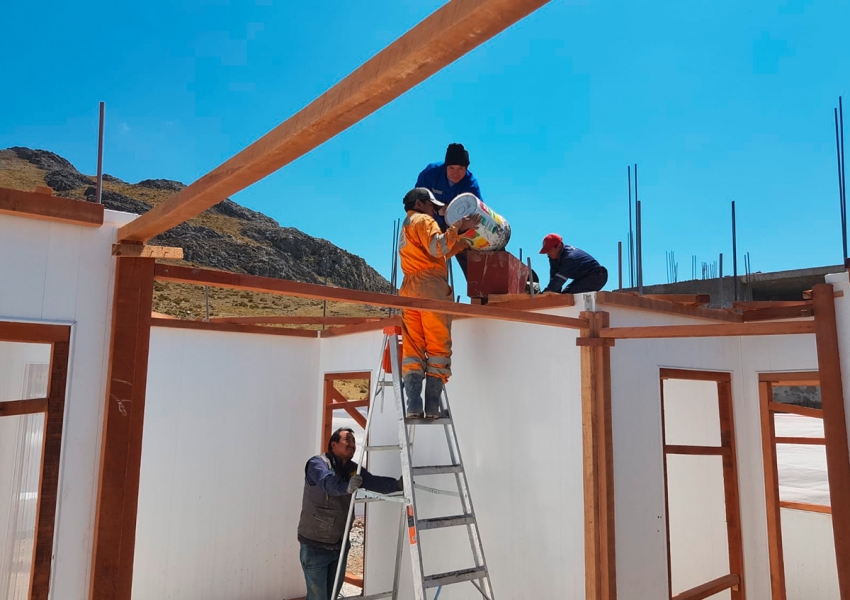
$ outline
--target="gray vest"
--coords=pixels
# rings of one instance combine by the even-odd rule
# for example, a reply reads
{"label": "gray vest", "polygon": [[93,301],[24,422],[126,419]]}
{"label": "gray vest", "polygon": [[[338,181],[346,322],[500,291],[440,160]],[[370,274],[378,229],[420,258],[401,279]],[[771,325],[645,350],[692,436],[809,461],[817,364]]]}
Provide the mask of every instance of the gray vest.
{"label": "gray vest", "polygon": [[[305,538],[323,545],[338,546],[342,542],[351,495],[335,496],[328,495],[319,485],[309,485],[305,480],[300,518],[298,529],[299,538]],[[333,470],[330,460],[324,454],[319,457]]]}

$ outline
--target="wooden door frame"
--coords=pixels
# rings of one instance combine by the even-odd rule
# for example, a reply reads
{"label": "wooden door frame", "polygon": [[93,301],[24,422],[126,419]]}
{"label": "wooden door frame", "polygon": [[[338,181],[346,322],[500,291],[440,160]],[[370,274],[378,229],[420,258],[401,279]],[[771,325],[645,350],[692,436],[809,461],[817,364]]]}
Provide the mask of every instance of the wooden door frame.
{"label": "wooden door frame", "polygon": [[25,399],[0,402],[0,417],[43,413],[45,417],[41,461],[41,472],[37,504],[29,596],[29,600],[46,600],[49,595],[52,564],[64,417],[70,348],[71,326],[47,324],[0,321],[0,342],[7,342],[47,344],[51,345],[47,398]]}
{"label": "wooden door frame", "polygon": [[[745,600],[744,568],[738,476],[731,381],[731,373],[724,372],[663,368],[659,372],[660,382],[661,422],[664,459],[664,484],[668,574],[668,588],[672,600],[693,600],[706,597],[730,588],[732,600]],[[729,564],[729,574],[673,596],[670,543],[669,502],[667,464],[667,454],[681,454],[705,456],[718,455],[722,456]],[[664,381],[669,379],[716,382],[721,439],[720,446],[691,446],[667,445],[664,411]]]}

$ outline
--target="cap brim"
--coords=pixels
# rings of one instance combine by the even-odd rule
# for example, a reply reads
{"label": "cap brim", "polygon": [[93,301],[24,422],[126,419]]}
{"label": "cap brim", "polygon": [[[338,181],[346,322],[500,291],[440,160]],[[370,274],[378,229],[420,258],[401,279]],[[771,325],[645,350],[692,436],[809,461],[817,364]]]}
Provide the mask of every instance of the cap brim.
{"label": "cap brim", "polygon": [[549,248],[548,248],[544,245],[539,252],[539,254],[545,254],[548,252]]}
{"label": "cap brim", "polygon": [[438,207],[444,207],[445,205],[446,204],[442,202],[433,197],[431,198],[430,199],[431,203]]}

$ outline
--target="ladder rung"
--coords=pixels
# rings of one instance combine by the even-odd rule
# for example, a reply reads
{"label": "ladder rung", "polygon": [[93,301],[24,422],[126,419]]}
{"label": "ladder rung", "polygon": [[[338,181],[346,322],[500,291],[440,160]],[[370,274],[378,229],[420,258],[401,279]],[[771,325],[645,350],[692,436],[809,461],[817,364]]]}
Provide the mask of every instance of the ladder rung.
{"label": "ladder rung", "polygon": [[366,446],[364,450],[372,452],[379,451],[388,451],[393,450],[397,451],[401,449],[401,445],[378,445],[374,446]]}
{"label": "ladder rung", "polygon": [[359,600],[377,600],[385,598],[393,598],[393,591],[388,591],[390,592],[385,592],[377,594],[366,596],[359,596],[351,597]]}
{"label": "ladder rung", "polygon": [[448,413],[442,413],[440,418],[405,418],[405,423],[408,425],[443,425],[452,424],[452,420]]}
{"label": "ladder rung", "polygon": [[382,380],[377,382],[377,385],[383,387],[391,387],[394,385],[393,384],[392,380]]}
{"label": "ladder rung", "polygon": [[456,526],[472,524],[475,520],[473,515],[457,515],[453,516],[426,519],[417,520],[418,530],[425,530]]}
{"label": "ladder rung", "polygon": [[426,576],[424,579],[424,585],[426,589],[434,588],[439,586],[478,579],[487,576],[486,569],[483,566],[479,567],[454,571],[445,573]]}
{"label": "ladder rung", "polygon": [[412,475],[429,475],[442,474],[459,473],[463,471],[462,465],[435,465],[429,466],[412,467],[411,470]]}

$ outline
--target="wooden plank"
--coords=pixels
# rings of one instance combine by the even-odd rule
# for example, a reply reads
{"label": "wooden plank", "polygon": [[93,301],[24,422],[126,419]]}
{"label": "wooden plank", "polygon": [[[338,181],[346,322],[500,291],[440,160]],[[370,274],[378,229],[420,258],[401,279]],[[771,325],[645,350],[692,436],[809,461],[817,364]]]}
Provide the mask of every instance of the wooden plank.
{"label": "wooden plank", "polygon": [[733,322],[742,322],[742,316],[725,310],[711,309],[699,306],[690,306],[675,302],[632,295],[627,293],[609,292],[597,292],[597,303],[605,305],[614,305],[669,314],[674,314],[718,321]]}
{"label": "wooden plank", "polygon": [[727,452],[723,454],[723,465],[724,489],[729,567],[730,573],[739,574],[739,582],[737,586],[733,586],[730,595],[732,600],[745,600],[743,543],[740,507],[739,488],[734,420],[733,402],[731,380],[724,380],[717,383],[718,401],[721,435],[721,444]]}
{"label": "wooden plank", "polygon": [[759,394],[765,486],[768,544],[772,600],[786,600],[784,557],[782,542],[779,490],[779,482],[775,443],[775,423],[771,405],[776,403],[772,402],[772,383],[767,381],[759,381]]}
{"label": "wooden plank", "polygon": [[119,257],[116,261],[110,354],[104,415],[99,483],[96,514],[90,600],[131,600],[139,484],[150,334],[155,259]]}
{"label": "wooden plank", "polygon": [[198,321],[177,320],[166,318],[151,318],[151,327],[157,327],[212,331],[283,336],[296,337],[317,338],[319,332],[315,330],[310,330],[275,327],[258,326]]}
{"label": "wooden plank", "polygon": [[616,340],[612,339],[594,338],[590,338],[576,337],[576,346],[610,347],[608,348],[615,346]]}
{"label": "wooden plank", "polygon": [[8,401],[4,401],[0,402],[0,417],[42,413],[47,411],[48,405],[48,398],[39,398],[37,399],[32,399]]}
{"label": "wooden plank", "polygon": [[57,342],[66,342],[70,340],[70,328],[66,326],[35,323],[26,323],[18,322],[0,321],[0,341],[10,342],[33,343],[40,343],[51,344]]}
{"label": "wooden plank", "polygon": [[684,338],[732,336],[778,335],[807,334],[814,333],[814,321],[789,321],[754,323],[739,323],[696,325],[649,326],[605,328],[600,333],[600,337],[606,338],[625,339]]}
{"label": "wooden plank", "polygon": [[241,316],[219,317],[210,318],[210,322],[221,323],[248,324],[272,324],[295,325],[299,324],[310,325],[345,325],[358,324],[366,322],[372,322],[381,320],[380,317],[371,318],[365,317],[327,316],[285,316],[281,315],[277,316]]}
{"label": "wooden plank", "polygon": [[[57,508],[64,416],[70,344],[67,340],[53,343],[50,364],[50,378],[48,386],[47,408],[44,425],[42,460],[35,528],[35,541],[33,551],[32,577],[30,583],[30,600],[47,600],[50,596],[50,583],[54,546],[55,524]],[[70,336],[70,326],[66,328]],[[53,594],[54,598],[60,594]]]}
{"label": "wooden plank", "polygon": [[333,410],[345,410],[364,430],[366,426],[366,418],[356,408],[362,406],[368,407],[370,400],[352,402],[348,400],[332,385],[328,391],[328,398],[331,403],[326,405],[326,410],[335,411]]}
{"label": "wooden plank", "polygon": [[[672,596],[672,561],[670,535],[669,483],[667,458],[665,453],[662,460],[663,474],[664,510],[667,571],[668,596]],[[664,380],[662,368],[662,375],[659,382],[660,410],[661,438],[662,446],[666,446],[666,432]]]}
{"label": "wooden plank", "polygon": [[[696,305],[696,306],[708,304],[711,300],[709,294],[644,294],[643,298],[673,302],[686,305]],[[636,295],[638,292],[629,292],[630,295]]]}
{"label": "wooden plank", "polygon": [[96,227],[102,226],[104,219],[104,205],[84,201],[58,197],[47,194],[0,188],[0,214],[85,226]]}
{"label": "wooden plank", "polygon": [[825,438],[805,437],[776,437],[775,442],[777,444],[806,445],[825,445]]}
{"label": "wooden plank", "polygon": [[533,298],[527,295],[524,299],[516,299],[499,302],[498,306],[502,308],[508,308],[518,310],[542,310],[552,308],[566,307],[575,305],[575,297],[571,294],[547,293],[538,295]]}
{"label": "wooden plank", "polygon": [[320,332],[320,338],[326,338],[340,336],[372,331],[381,330],[389,326],[401,326],[401,316],[395,316],[389,318],[357,324],[332,328]]}
{"label": "wooden plank", "polygon": [[765,309],[781,307],[792,307],[810,305],[811,301],[802,300],[795,301],[737,301],[733,302],[732,307],[735,309],[749,310],[758,309]]}
{"label": "wooden plank", "polygon": [[718,578],[706,583],[675,595],[671,600],[703,600],[727,589],[733,589],[740,584],[740,577],[736,574],[730,574]]}
{"label": "wooden plank", "polygon": [[189,219],[305,154],[387,104],[457,59],[545,4],[549,0],[453,0],[437,10],[296,114],[229,160],[137,219],[119,230],[118,240],[145,241]]}
{"label": "wooden plank", "polygon": [[424,298],[415,298],[355,290],[241,274],[160,264],[156,266],[156,280],[195,284],[239,290],[263,292],[320,300],[330,300],[350,303],[404,309],[420,310],[439,313],[469,316],[578,329],[586,324],[580,319],[485,306],[477,306]]}
{"label": "wooden plank", "polygon": [[372,374],[370,371],[365,371],[361,372],[350,372],[328,373],[325,374],[325,379],[330,381],[347,380],[370,379]]}
{"label": "wooden plank", "polygon": [[779,403],[771,401],[768,403],[768,407],[771,411],[781,413],[794,414],[807,417],[823,419],[824,415],[823,411],[820,409],[811,408],[788,404]]}
{"label": "wooden plank", "polygon": [[786,319],[811,317],[815,314],[810,302],[799,306],[777,307],[753,309],[748,309],[743,311],[742,315],[744,322],[752,322],[782,319]]}
{"label": "wooden plank", "polygon": [[184,257],[184,252],[182,248],[176,247],[150,246],[145,244],[131,243],[118,243],[112,245],[112,255],[116,256],[163,259],[182,260]]}
{"label": "wooden plank", "polygon": [[850,600],[850,456],[848,452],[848,441],[836,319],[833,286],[829,284],[813,285],[812,296],[815,310],[816,342],[822,404],[828,478],[840,596],[841,600]]}
{"label": "wooden plank", "polygon": [[707,446],[685,445],[665,445],[664,450],[666,454],[703,456],[726,456],[730,454],[730,448],[721,446]]}
{"label": "wooden plank", "polygon": [[832,514],[831,506],[827,506],[808,503],[804,503],[785,501],[779,501],[780,508],[784,508],[826,514]]}
{"label": "wooden plank", "polygon": [[763,381],[774,382],[775,385],[789,386],[790,385],[802,385],[819,386],[819,375],[817,371],[809,372],[775,372],[759,373],[759,381]]}
{"label": "wooden plank", "polygon": [[672,368],[660,368],[660,376],[662,380],[669,379],[674,379],[721,382],[722,381],[731,381],[731,373],[724,372],[706,371]]}

